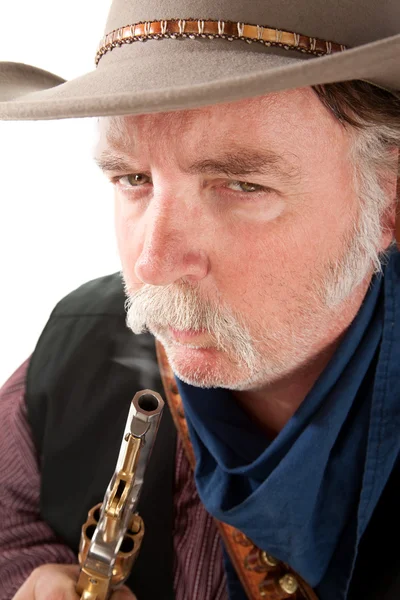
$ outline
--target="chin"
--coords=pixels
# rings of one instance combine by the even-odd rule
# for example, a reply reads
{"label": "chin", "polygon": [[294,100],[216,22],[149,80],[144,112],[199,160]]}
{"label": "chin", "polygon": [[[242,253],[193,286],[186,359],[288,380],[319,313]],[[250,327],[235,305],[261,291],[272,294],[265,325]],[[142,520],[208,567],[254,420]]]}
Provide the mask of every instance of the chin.
{"label": "chin", "polygon": [[195,348],[187,346],[177,346],[173,344],[164,345],[171,368],[176,376],[185,383],[198,387],[205,388],[213,388],[240,389],[248,384],[246,379],[247,369],[243,368],[238,369],[238,365],[232,363],[224,352],[215,348]]}

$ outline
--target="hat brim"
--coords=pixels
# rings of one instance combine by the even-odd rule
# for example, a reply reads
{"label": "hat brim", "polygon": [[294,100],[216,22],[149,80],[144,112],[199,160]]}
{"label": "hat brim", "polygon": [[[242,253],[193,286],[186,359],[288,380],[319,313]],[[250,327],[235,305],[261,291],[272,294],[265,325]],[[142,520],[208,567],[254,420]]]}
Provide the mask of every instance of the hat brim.
{"label": "hat brim", "polygon": [[328,56],[314,57],[280,49],[267,49],[261,45],[248,51],[246,42],[229,43],[225,40],[154,40],[118,47],[102,58],[97,69],[68,82],[53,74],[22,63],[0,62],[0,120],[39,120],[149,113],[192,108],[247,98],[283,90],[333,82],[358,79],[365,80],[398,94],[400,89],[400,34],[391,37]]}

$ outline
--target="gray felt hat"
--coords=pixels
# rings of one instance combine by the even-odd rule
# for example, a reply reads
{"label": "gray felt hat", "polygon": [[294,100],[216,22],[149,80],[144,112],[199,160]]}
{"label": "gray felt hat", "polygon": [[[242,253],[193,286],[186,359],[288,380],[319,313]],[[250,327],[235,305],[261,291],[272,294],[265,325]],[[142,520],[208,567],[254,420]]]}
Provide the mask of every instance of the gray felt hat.
{"label": "gray felt hat", "polygon": [[0,62],[0,120],[30,120],[147,113],[195,107],[246,98],[286,89],[346,80],[361,79],[399,94],[400,88],[400,0],[113,0],[99,49],[94,49],[94,71],[67,82],[56,75],[22,63]]}

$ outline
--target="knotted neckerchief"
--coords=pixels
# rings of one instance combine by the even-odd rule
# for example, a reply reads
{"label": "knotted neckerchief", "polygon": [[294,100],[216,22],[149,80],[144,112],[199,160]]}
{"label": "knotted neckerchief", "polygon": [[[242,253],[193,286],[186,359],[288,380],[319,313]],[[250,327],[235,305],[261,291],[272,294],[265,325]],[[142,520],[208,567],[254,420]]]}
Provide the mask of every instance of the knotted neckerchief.
{"label": "knotted neckerchief", "polygon": [[400,317],[394,318],[400,307],[400,262],[398,253],[394,252],[385,270],[384,283],[381,276],[375,276],[361,307],[330,362],[297,411],[274,440],[270,441],[236,403],[228,389],[203,389],[189,385],[176,378],[183,405],[196,460],[195,478],[200,497],[206,508],[215,518],[238,529],[261,549],[293,567],[315,590],[322,600],[340,600],[345,598],[357,551],[357,546],[397,457],[399,445],[394,439],[394,430],[386,420],[387,414],[399,418],[400,394],[389,387],[399,380],[393,362],[396,353],[400,356]]}

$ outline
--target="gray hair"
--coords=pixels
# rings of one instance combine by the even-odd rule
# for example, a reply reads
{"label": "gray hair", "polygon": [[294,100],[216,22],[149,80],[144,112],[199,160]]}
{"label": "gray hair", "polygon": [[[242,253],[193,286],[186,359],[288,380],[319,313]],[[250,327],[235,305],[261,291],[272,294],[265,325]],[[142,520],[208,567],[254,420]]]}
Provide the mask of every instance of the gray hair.
{"label": "gray hair", "polygon": [[388,196],[386,181],[394,175],[399,178],[400,168],[397,153],[392,150],[400,148],[400,100],[388,92],[364,82],[352,81],[313,87],[319,98],[340,122],[347,131],[351,139],[350,159],[354,168],[353,184],[360,203],[360,208],[357,220],[353,224],[353,230],[343,259],[331,265],[321,294],[326,305],[332,307],[339,304],[356,286],[360,284],[369,272],[376,273],[381,272],[391,246],[381,249],[380,242],[384,227],[383,218],[392,205],[395,199]]}

